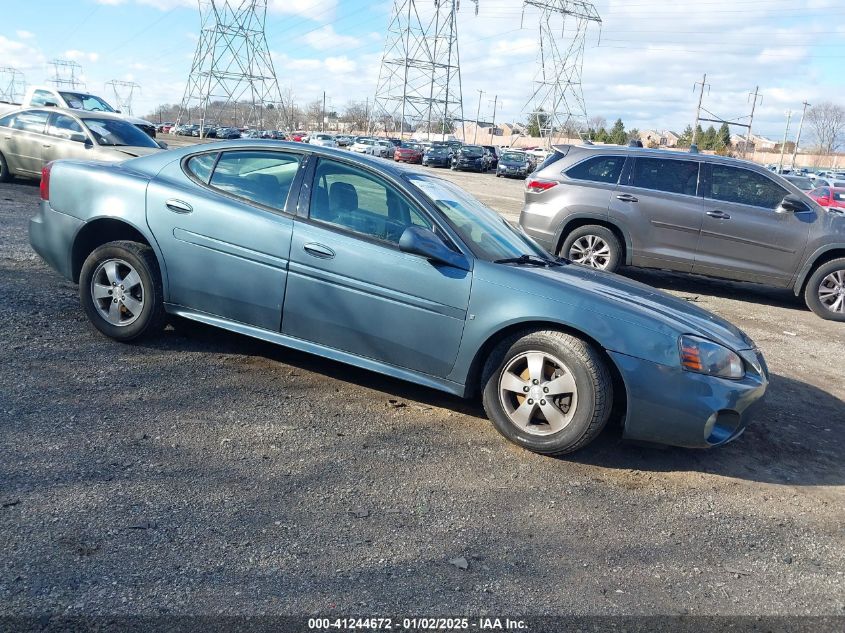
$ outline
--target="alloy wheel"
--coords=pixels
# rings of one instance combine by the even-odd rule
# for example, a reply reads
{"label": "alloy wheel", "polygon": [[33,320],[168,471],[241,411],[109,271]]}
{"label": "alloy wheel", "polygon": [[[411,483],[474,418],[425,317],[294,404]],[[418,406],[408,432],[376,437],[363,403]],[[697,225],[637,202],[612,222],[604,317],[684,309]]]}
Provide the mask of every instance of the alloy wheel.
{"label": "alloy wheel", "polygon": [[140,276],[134,268],[124,260],[118,259],[109,259],[99,264],[91,278],[90,290],[94,305],[101,317],[111,324],[117,326],[127,326],[135,322],[141,314],[144,306],[145,296],[145,290]]}
{"label": "alloy wheel", "polygon": [[584,235],[576,240],[570,247],[568,258],[577,263],[588,266],[600,269],[606,269],[610,261],[610,249],[605,240],[598,236],[594,235]]}
{"label": "alloy wheel", "polygon": [[533,435],[550,435],[560,431],[569,425],[575,413],[577,405],[577,388],[573,374],[566,365],[553,355],[539,351],[530,351],[516,356],[506,365],[499,378],[499,397],[502,405],[511,422],[522,430]]}
{"label": "alloy wheel", "polygon": [[845,270],[836,270],[825,276],[820,283],[818,290],[818,296],[819,300],[823,306],[832,312],[840,314],[845,314]]}

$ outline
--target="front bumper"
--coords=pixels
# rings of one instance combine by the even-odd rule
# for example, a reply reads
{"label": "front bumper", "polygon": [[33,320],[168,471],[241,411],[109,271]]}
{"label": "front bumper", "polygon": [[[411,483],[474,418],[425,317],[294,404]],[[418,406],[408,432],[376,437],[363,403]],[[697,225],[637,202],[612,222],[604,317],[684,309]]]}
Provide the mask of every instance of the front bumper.
{"label": "front bumper", "polygon": [[45,262],[69,280],[74,281],[71,258],[73,241],[84,222],[74,217],[56,211],[51,208],[48,201],[41,201],[38,212],[29,222],[29,234],[30,244],[37,254],[43,258]]}
{"label": "front bumper", "polygon": [[425,166],[433,166],[448,167],[450,164],[450,159],[446,158],[436,158],[424,157],[422,163]]}
{"label": "front bumper", "polygon": [[624,438],[632,440],[691,448],[708,448],[722,445],[740,436],[751,419],[768,386],[768,373],[763,360],[752,351],[742,351],[741,355],[747,367],[746,376],[740,380],[729,380],[688,372],[680,368],[661,365],[615,352],[608,352],[621,373],[626,390],[627,406],[624,428]]}

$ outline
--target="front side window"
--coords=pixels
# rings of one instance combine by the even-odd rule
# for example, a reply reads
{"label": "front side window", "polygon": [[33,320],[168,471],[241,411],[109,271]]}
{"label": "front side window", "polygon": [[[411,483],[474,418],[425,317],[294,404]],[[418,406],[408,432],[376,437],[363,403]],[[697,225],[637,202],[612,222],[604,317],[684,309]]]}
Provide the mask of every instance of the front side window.
{"label": "front side window", "polygon": [[11,127],[18,130],[42,134],[44,133],[48,117],[50,112],[38,111],[24,111],[16,114],[12,122]]}
{"label": "front side window", "polygon": [[[569,169],[565,172],[568,177],[573,179],[614,184],[617,183],[621,174],[625,159],[623,156],[597,156],[577,164]],[[556,152],[559,156],[563,156]]]}
{"label": "front side window", "polygon": [[76,120],[69,116],[62,114],[53,114],[46,132],[51,136],[67,140],[71,140],[72,135],[77,134],[81,134],[87,138],[81,125]]}
{"label": "front side window", "polygon": [[35,106],[44,106],[48,103],[52,103],[55,104],[57,100],[50,92],[43,90],[35,90],[30,100],[30,105]]}
{"label": "front side window", "polygon": [[697,191],[699,168],[699,163],[695,161],[637,157],[634,164],[631,182],[632,186],[670,193],[695,196]]}
{"label": "front side window", "polygon": [[712,170],[710,198],[726,202],[742,204],[770,209],[775,209],[782,202],[788,191],[763,175],[751,170],[718,164],[712,164]]}
{"label": "front side window", "polygon": [[83,93],[61,92],[61,96],[67,103],[70,108],[89,111],[116,112],[111,106],[101,99],[93,95]]}
{"label": "front side window", "polygon": [[295,177],[298,170],[301,158],[298,154],[270,151],[247,151],[224,152],[218,161],[209,184],[213,187],[235,196],[266,206],[280,210],[284,209]]}
{"label": "front side window", "polygon": [[347,165],[321,158],[317,167],[310,206],[310,218],[370,237],[397,245],[406,228],[413,225],[431,229],[432,223],[410,204],[400,192],[386,181],[366,171]]}

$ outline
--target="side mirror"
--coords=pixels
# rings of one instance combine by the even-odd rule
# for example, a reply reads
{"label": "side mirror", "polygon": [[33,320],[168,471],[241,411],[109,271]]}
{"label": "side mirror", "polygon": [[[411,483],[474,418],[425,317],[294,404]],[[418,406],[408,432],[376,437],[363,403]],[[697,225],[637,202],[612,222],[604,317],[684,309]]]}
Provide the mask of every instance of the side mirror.
{"label": "side mirror", "polygon": [[84,133],[75,132],[70,134],[69,140],[74,142],[85,143],[89,140]]}
{"label": "side mirror", "polygon": [[440,237],[430,230],[419,226],[409,226],[403,233],[399,241],[399,247],[401,251],[423,256],[435,263],[445,264],[460,269],[469,270],[469,264],[464,256],[449,249]]}
{"label": "side mirror", "polygon": [[168,149],[168,145],[166,142],[162,141],[156,141],[160,148],[164,150]]}
{"label": "side mirror", "polygon": [[781,214],[789,212],[802,212],[809,211],[810,207],[798,196],[793,194],[788,194],[778,206],[775,210],[777,213]]}

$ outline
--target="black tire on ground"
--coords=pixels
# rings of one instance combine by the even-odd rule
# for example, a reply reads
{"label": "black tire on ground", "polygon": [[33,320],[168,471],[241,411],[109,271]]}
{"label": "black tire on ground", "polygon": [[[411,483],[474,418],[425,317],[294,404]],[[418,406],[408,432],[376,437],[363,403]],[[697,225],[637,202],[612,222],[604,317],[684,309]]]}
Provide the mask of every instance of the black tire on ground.
{"label": "black tire on ground", "polygon": [[[513,443],[534,452],[547,455],[560,455],[576,451],[584,447],[597,437],[608,421],[613,403],[613,386],[610,372],[604,359],[591,345],[579,338],[559,331],[537,331],[517,334],[501,342],[488,357],[482,372],[481,387],[485,411],[498,431]],[[530,352],[544,352],[554,356],[564,363],[571,373],[577,389],[575,412],[568,424],[555,433],[544,435],[531,434],[513,422],[505,409],[500,396],[500,380],[503,373],[513,359]]]}
{"label": "black tire on ground", "polygon": [[[836,312],[824,305],[819,295],[823,283],[829,275],[839,273],[838,278],[845,282],[845,258],[838,258],[825,263],[816,268],[807,281],[804,292],[804,299],[807,306],[817,315],[823,319],[841,322],[845,322],[845,308],[838,308]],[[840,303],[836,304],[837,295],[830,295],[835,305],[841,305],[845,300],[845,295],[840,295]],[[833,285],[828,281],[826,289],[831,292],[838,292],[835,282]],[[845,286],[840,285],[845,293]]]}
{"label": "black tire on ground", "polygon": [[0,155],[0,182],[8,182],[13,178],[9,170],[8,165],[5,158],[1,152]]}
{"label": "black tire on ground", "polygon": [[[130,241],[113,241],[96,248],[86,259],[82,268],[79,281],[79,293],[82,306],[88,318],[94,327],[102,333],[115,340],[126,342],[157,333],[162,329],[166,320],[160,269],[153,250],[146,245]],[[101,315],[92,296],[92,278],[100,264],[109,259],[125,260],[140,276],[143,295],[143,306],[135,321],[127,325],[114,325]]]}
{"label": "black tire on ground", "polygon": [[608,249],[607,264],[602,269],[609,272],[615,272],[622,264],[622,248],[618,238],[611,230],[603,226],[597,225],[586,225],[577,228],[568,234],[564,239],[558,255],[568,259],[573,259],[570,254],[573,244],[582,238],[592,236],[599,238],[607,245]]}

